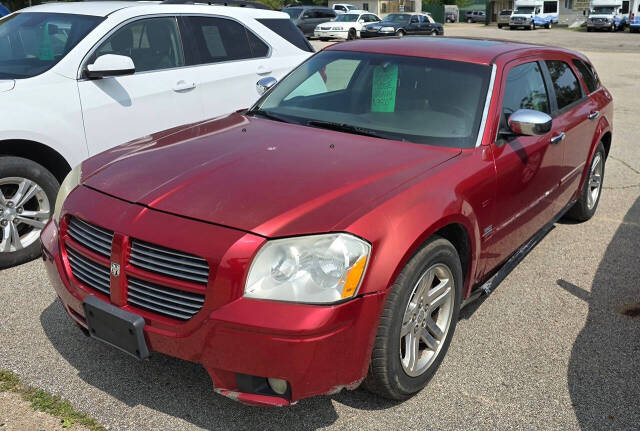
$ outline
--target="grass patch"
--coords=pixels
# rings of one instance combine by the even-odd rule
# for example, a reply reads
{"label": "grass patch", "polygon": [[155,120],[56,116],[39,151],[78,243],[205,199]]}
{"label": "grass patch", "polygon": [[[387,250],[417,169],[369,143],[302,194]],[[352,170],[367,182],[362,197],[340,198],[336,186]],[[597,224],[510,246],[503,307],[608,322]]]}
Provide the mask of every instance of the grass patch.
{"label": "grass patch", "polygon": [[63,427],[68,428],[76,424],[81,425],[93,431],[106,431],[106,429],[99,424],[92,418],[83,413],[77,411],[68,401],[39,389],[32,388],[21,383],[16,375],[8,371],[0,370],[0,392],[11,391],[20,394],[25,401],[30,402],[32,409],[46,413],[60,419]]}

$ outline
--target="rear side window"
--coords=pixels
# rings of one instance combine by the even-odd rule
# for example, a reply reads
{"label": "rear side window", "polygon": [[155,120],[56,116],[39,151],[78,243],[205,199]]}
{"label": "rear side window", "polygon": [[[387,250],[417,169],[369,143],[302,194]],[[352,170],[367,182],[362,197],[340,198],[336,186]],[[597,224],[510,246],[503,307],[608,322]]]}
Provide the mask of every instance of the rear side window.
{"label": "rear side window", "polygon": [[189,28],[192,42],[191,46],[189,64],[204,64],[235,60],[265,57],[270,50],[267,45],[238,22],[228,19],[197,16],[183,18]]}
{"label": "rear side window", "polygon": [[312,47],[302,33],[290,19],[257,19],[257,21],[295,46],[300,49],[309,52],[314,52]]}
{"label": "rear side window", "polygon": [[567,63],[560,61],[554,60],[545,62],[551,76],[552,82],[555,90],[558,108],[560,110],[582,98],[582,93],[580,85],[576,77]]}
{"label": "rear side window", "polygon": [[558,11],[558,3],[555,1],[545,1],[543,4],[543,13],[557,13]]}
{"label": "rear side window", "polygon": [[550,108],[548,94],[544,82],[540,67],[537,62],[532,62],[516,66],[510,70],[507,76],[503,101],[503,114],[505,120],[514,112],[520,109],[530,109],[550,114]]}
{"label": "rear side window", "polygon": [[592,68],[580,60],[574,59],[573,62],[574,66],[576,67],[587,87],[589,94],[595,91],[599,88],[600,84],[597,76]]}
{"label": "rear side window", "polygon": [[89,61],[91,64],[99,55],[112,54],[127,56],[133,60],[136,72],[153,71],[184,66],[184,57],[176,17],[159,17],[138,20],[123,26],[105,40],[94,53]]}

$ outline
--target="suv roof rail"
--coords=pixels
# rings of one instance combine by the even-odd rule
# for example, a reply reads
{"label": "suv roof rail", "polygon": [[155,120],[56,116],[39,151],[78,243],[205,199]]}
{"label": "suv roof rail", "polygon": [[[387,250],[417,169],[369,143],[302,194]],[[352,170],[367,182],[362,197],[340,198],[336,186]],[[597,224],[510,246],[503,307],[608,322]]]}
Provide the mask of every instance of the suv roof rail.
{"label": "suv roof rail", "polygon": [[259,9],[271,10],[271,8],[266,5],[261,3],[241,0],[213,0],[205,1],[183,0],[164,0],[161,4],[203,4],[225,6],[231,6],[252,8]]}

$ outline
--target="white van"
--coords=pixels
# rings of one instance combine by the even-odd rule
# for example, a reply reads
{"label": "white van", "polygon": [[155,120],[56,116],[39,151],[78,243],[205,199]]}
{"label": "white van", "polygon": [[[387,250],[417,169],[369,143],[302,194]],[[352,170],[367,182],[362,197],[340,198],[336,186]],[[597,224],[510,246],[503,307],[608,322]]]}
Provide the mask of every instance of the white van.
{"label": "white van", "polygon": [[559,0],[515,0],[514,5],[514,10],[510,18],[509,23],[510,29],[522,28],[534,30],[537,27],[551,28],[553,23],[558,24]]}
{"label": "white van", "polygon": [[640,32],[640,0],[631,0],[629,6],[629,12],[628,25],[631,33],[635,33]]}
{"label": "white van", "polygon": [[628,18],[623,13],[623,4],[622,0],[591,0],[590,5],[590,10],[587,22],[587,31],[600,30],[606,30],[611,31],[624,30]]}

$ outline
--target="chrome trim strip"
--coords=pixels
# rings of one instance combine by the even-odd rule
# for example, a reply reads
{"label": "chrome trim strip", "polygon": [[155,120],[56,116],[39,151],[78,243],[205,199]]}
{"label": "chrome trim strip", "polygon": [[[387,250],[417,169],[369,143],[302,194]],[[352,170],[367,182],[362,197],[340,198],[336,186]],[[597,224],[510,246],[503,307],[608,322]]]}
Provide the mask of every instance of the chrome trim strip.
{"label": "chrome trim strip", "polygon": [[491,76],[484,107],[483,114],[477,138],[475,147],[481,146],[482,141],[485,131],[487,121],[488,113],[493,92],[497,68],[497,66],[493,63]]}
{"label": "chrome trim strip", "polygon": [[560,182],[562,184],[566,182],[569,178],[576,174],[576,172],[580,170],[585,164],[587,162],[582,162],[580,165],[575,168],[561,179]]}

